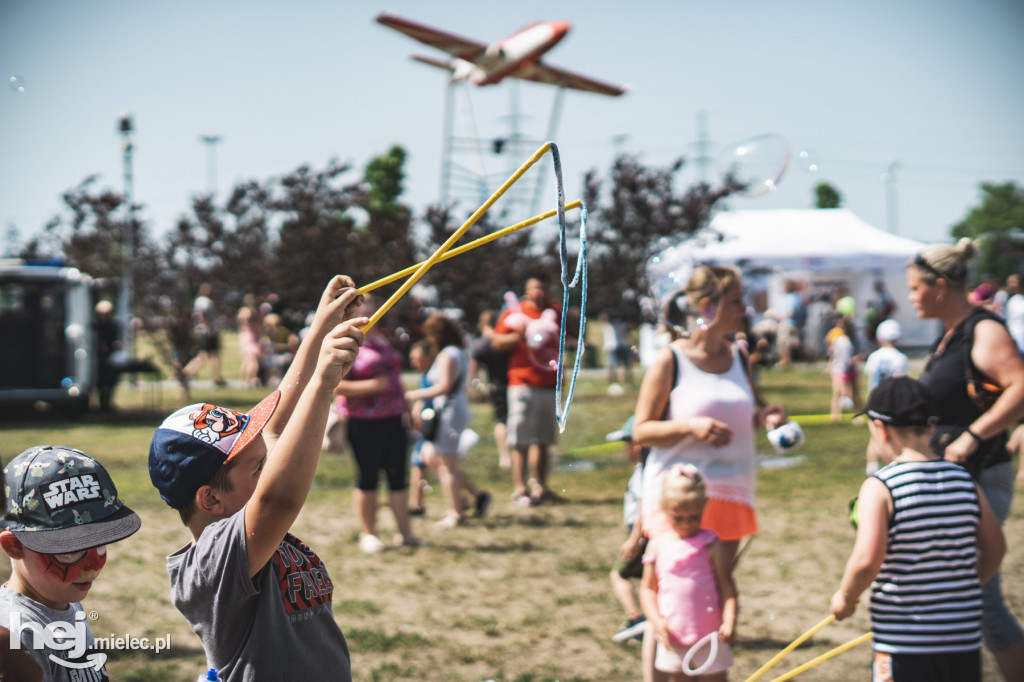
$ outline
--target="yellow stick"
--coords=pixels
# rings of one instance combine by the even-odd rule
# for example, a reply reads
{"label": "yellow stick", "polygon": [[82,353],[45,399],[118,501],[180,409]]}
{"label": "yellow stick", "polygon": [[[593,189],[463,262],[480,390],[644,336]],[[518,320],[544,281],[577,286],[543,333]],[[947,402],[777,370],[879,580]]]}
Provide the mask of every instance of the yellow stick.
{"label": "yellow stick", "polygon": [[[438,262],[446,260],[461,254],[524,228],[528,227],[557,215],[557,210],[551,210],[524,221],[497,231],[447,252],[440,258]],[[362,294],[386,285],[412,273],[426,261],[422,261],[393,274],[357,289],[357,293]],[[565,205],[566,212],[579,207],[583,204],[580,200],[575,200]]]}
{"label": "yellow stick", "polygon": [[868,632],[857,638],[835,648],[828,652],[817,657],[779,677],[776,678],[770,682],[784,682],[807,670],[864,642],[872,638],[874,633]]}
{"label": "yellow stick", "polygon": [[451,247],[534,163],[550,150],[550,144],[546,143],[535,152],[485,203],[478,208],[476,212],[437,249],[432,256],[422,263],[416,270],[390,298],[377,310],[362,329],[364,333],[368,332],[379,320],[418,280],[431,267],[440,260]]}
{"label": "yellow stick", "polygon": [[746,680],[746,682],[752,682],[760,677],[769,669],[785,656],[817,632],[834,621],[834,616],[830,615],[795,640],[771,659]]}

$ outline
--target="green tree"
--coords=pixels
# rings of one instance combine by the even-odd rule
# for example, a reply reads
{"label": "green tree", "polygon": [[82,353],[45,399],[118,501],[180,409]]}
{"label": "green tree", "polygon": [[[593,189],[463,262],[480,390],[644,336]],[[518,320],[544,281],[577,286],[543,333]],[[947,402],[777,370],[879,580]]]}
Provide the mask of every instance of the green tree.
{"label": "green tree", "polygon": [[394,215],[403,212],[408,213],[408,209],[397,202],[404,190],[404,165],[407,155],[404,148],[395,144],[385,154],[374,157],[366,166],[364,172],[364,179],[369,185],[366,208],[371,214],[384,215]]}
{"label": "green tree", "polygon": [[951,228],[951,235],[956,238],[968,237],[979,242],[982,251],[977,261],[978,272],[994,274],[1001,281],[1015,270],[1019,272],[1024,261],[1024,189],[1012,182],[998,183],[981,183],[982,196],[980,204],[970,210],[965,218]]}
{"label": "green tree", "polygon": [[814,186],[815,200],[815,208],[820,209],[832,209],[841,207],[842,203],[842,197],[839,191],[829,183],[825,182],[820,182]]}

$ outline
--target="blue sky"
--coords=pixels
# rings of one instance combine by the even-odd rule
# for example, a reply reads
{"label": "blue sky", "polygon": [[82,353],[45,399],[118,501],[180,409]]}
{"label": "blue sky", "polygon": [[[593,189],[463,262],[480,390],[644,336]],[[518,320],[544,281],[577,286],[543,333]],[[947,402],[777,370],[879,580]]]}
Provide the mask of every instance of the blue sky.
{"label": "blue sky", "polygon": [[[130,2],[125,0],[1,0],[0,5],[0,73],[20,77],[24,92],[0,88],[0,230],[15,224],[24,239],[60,209],[60,194],[95,172],[106,187],[122,188],[121,151],[114,124],[122,111],[135,116],[135,194],[158,235],[187,209],[190,195],[207,189],[207,151],[198,136],[217,134],[217,184],[221,191],[239,180],[275,176],[307,163],[322,168],[331,157],[351,162],[358,173],[368,160],[398,142],[409,151],[406,201],[418,211],[438,198],[445,75],[408,59],[410,53],[438,54],[372,21],[384,9],[490,43],[535,20],[568,19],[574,28],[546,57],[547,62],[633,88],[621,99],[568,93],[558,134],[569,198],[579,196],[581,175],[591,167],[605,173],[617,149],[637,153],[648,164],[666,164],[680,155],[695,156],[698,113],[705,111],[713,154],[744,138],[773,132],[786,138],[793,154],[810,149],[821,162],[815,174],[792,162],[774,194],[731,201],[732,208],[809,208],[815,182],[826,180],[841,190],[845,205],[873,225],[886,227],[886,193],[880,176],[897,160],[899,234],[923,240],[941,240],[977,201],[980,181],[1024,181],[1024,4],[1011,0],[822,2],[809,0],[693,2],[555,2],[473,3],[442,0],[400,5],[315,0]],[[470,93],[478,133],[489,138],[507,133],[509,91],[502,85]],[[551,88],[525,83],[517,89],[525,134],[542,140],[554,97]],[[502,170],[511,160],[490,160],[488,170]]]}

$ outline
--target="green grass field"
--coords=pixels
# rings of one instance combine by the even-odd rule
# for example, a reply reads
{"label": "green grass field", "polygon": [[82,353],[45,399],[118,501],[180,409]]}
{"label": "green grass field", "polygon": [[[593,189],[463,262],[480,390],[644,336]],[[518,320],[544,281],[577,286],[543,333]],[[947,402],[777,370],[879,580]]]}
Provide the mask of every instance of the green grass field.
{"label": "green grass field", "polygon": [[[476,404],[474,426],[482,437],[466,463],[472,477],[496,495],[488,517],[445,532],[432,527],[444,507],[437,484],[427,499],[428,516],[414,527],[432,546],[417,550],[389,550],[377,556],[365,556],[357,549],[358,528],[351,510],[353,469],[349,456],[324,454],[315,483],[293,532],[318,551],[334,581],[334,613],[350,642],[355,680],[481,681],[522,682],[639,679],[639,648],[609,641],[624,619],[609,587],[608,572],[623,537],[621,496],[630,472],[619,445],[605,443],[604,434],[619,427],[635,405],[635,393],[609,397],[602,374],[581,378],[552,476],[552,484],[569,502],[528,509],[515,508],[509,501],[510,479],[497,465],[489,406]],[[6,461],[31,444],[70,444],[98,457],[111,471],[121,495],[144,519],[139,534],[110,548],[109,561],[84,604],[95,636],[171,637],[171,648],[165,652],[109,651],[108,669],[113,680],[194,680],[206,663],[198,641],[169,601],[164,557],[187,541],[188,534],[150,485],[146,464],[149,439],[164,415],[184,403],[173,386],[154,394],[144,383],[119,387],[116,399],[122,411],[112,418],[91,414],[71,423],[51,415],[28,416],[0,424],[0,453]],[[731,679],[743,680],[797,636],[825,617],[853,539],[846,508],[862,481],[867,428],[846,422],[836,425],[808,422],[796,466],[761,469],[758,488],[760,530],[736,570],[742,612]],[[794,415],[827,413],[829,384],[818,366],[764,372],[762,381],[767,399],[782,401]],[[863,608],[849,621],[827,627],[761,679],[767,680],[866,631],[869,619]],[[1004,584],[1016,614],[1024,615],[1024,509],[1019,497],[1006,530],[1010,551],[1004,563]],[[801,675],[800,680],[868,680],[869,645],[862,645]],[[196,389],[191,400],[207,400],[246,410],[263,396],[263,390]],[[237,377],[237,357],[225,340],[225,375]],[[388,510],[381,509],[381,536],[389,539],[394,529]],[[986,679],[996,679],[990,655],[985,654]],[[762,434],[758,452],[774,455]],[[10,568],[0,561],[2,578]]]}

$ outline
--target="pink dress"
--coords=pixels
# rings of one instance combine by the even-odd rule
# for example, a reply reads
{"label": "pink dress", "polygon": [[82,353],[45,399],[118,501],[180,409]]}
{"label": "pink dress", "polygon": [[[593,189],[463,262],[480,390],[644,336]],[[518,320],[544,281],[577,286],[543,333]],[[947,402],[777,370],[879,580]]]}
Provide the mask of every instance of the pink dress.
{"label": "pink dress", "polygon": [[694,535],[660,545],[660,551],[655,555],[649,549],[642,559],[645,564],[653,564],[658,581],[658,608],[676,644],[692,645],[710,632],[718,630],[722,622],[720,598],[709,553],[707,547],[718,538],[712,531],[701,529]]}

